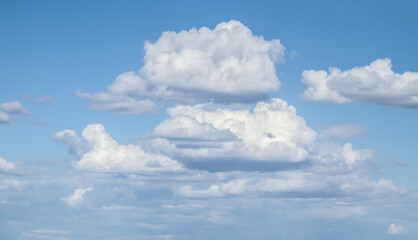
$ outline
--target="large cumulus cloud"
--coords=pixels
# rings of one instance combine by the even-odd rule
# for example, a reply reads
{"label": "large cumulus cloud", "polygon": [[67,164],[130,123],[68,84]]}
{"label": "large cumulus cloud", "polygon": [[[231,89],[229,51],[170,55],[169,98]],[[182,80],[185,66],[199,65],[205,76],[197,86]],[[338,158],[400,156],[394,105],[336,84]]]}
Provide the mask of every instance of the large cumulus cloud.
{"label": "large cumulus cloud", "polygon": [[280,99],[273,99],[269,102],[259,102],[253,110],[234,110],[218,108],[212,109],[206,105],[180,105],[167,110],[171,117],[159,125],[150,136],[154,138],[152,142],[153,148],[160,149],[167,154],[182,158],[199,160],[200,159],[224,159],[297,162],[307,159],[309,154],[307,147],[315,141],[316,132],[307,126],[303,118],[297,115],[296,109]]}
{"label": "large cumulus cloud", "polygon": [[262,99],[267,99],[269,92],[278,90],[280,83],[276,75],[275,62],[283,60],[284,48],[278,39],[267,41],[261,36],[254,36],[249,28],[237,21],[219,23],[213,30],[206,27],[198,29],[193,28],[188,31],[175,32],[165,31],[155,43],[145,42],[145,49],[144,66],[137,72],[127,72],[118,76],[113,84],[109,86],[106,93],[90,94],[81,92],[76,92],[79,97],[93,100],[92,108],[99,110],[109,110],[122,113],[136,114],[155,111],[157,108],[150,103],[151,100],[160,100],[184,103],[200,103],[204,102],[227,103],[253,103]]}

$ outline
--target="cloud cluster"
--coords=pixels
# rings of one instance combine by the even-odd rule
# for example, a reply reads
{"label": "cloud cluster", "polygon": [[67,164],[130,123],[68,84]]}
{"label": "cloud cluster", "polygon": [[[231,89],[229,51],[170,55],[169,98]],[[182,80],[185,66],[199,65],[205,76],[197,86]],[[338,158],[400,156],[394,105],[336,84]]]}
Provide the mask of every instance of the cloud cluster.
{"label": "cloud cluster", "polygon": [[272,161],[299,162],[307,159],[309,154],[307,147],[315,141],[316,132],[307,126],[303,118],[297,115],[295,108],[280,99],[273,99],[269,102],[259,102],[253,110],[210,109],[209,105],[196,105],[192,106],[180,105],[167,110],[171,117],[159,125],[150,136],[154,137],[153,147],[178,158],[187,159],[223,159]]}
{"label": "cloud cluster", "polygon": [[328,72],[324,71],[306,70],[302,72],[302,82],[306,85],[307,89],[301,96],[302,100],[313,101],[319,101],[337,104],[352,102],[369,102],[386,105],[390,105],[408,107],[418,107],[418,73],[414,72],[406,72],[402,74],[396,73],[392,70],[391,60],[388,58],[376,60],[367,66],[361,67],[355,67],[349,70],[343,71],[337,68],[330,68]]}
{"label": "cloud cluster", "polygon": [[89,94],[79,91],[75,95],[93,101],[91,107],[97,110],[106,110],[123,113],[132,114],[155,112],[158,108],[150,99],[192,104],[207,102],[222,103],[253,103],[259,100],[267,99],[269,92],[278,90],[280,83],[276,75],[275,62],[282,61],[284,54],[284,46],[276,39],[268,41],[262,37],[253,35],[249,28],[237,21],[219,23],[213,30],[203,27],[198,30],[193,28],[188,31],[174,32],[164,32],[155,43],[145,42],[145,49],[144,66],[137,72],[127,72],[118,76],[113,84],[108,88],[106,93]]}
{"label": "cloud cluster", "polygon": [[0,124],[3,123],[9,123],[11,120],[8,114],[23,115],[28,115],[29,113],[29,111],[24,108],[21,104],[21,103],[17,101],[12,101],[14,102],[10,102],[2,103],[0,105]]}
{"label": "cloud cluster", "polygon": [[77,169],[89,171],[106,172],[175,172],[183,170],[182,165],[176,161],[164,156],[147,153],[138,146],[129,144],[127,145],[121,145],[116,141],[107,133],[102,125],[98,124],[94,125],[89,125],[82,131],[82,137],[78,136],[74,130],[65,130],[56,133],[52,136],[56,141],[67,145],[71,153],[76,154],[79,159],[74,165]]}

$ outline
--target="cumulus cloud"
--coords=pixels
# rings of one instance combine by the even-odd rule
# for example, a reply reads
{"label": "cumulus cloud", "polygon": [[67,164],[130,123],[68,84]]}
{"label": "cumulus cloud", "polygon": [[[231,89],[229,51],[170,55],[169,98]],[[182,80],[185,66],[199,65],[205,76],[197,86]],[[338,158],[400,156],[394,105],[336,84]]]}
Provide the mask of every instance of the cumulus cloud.
{"label": "cumulus cloud", "polygon": [[83,200],[84,195],[88,192],[93,190],[94,189],[90,187],[88,188],[79,188],[74,190],[73,194],[67,197],[63,198],[62,199],[63,202],[74,208],[79,206]]}
{"label": "cumulus cloud", "polygon": [[8,162],[3,158],[0,155],[0,172],[14,172],[16,169],[15,165],[13,163],[9,162]]}
{"label": "cumulus cloud", "polygon": [[306,146],[312,143],[316,137],[315,131],[308,127],[302,117],[298,116],[294,107],[279,99],[274,99],[269,102],[261,102],[252,110],[208,109],[206,105],[198,105],[192,106],[182,105],[166,110],[171,117],[159,125],[151,135],[156,138],[152,141],[155,148],[162,149],[165,153],[184,158],[199,159],[206,158],[210,159],[229,158],[235,159],[298,162],[306,159],[308,155]]}
{"label": "cumulus cloud", "polygon": [[328,128],[323,130],[318,133],[318,139],[323,140],[338,140],[354,138],[359,136],[365,133],[367,130],[365,127],[353,124],[341,124],[337,125],[333,125]]}
{"label": "cumulus cloud", "polygon": [[132,144],[125,145],[121,145],[110,136],[105,130],[103,125],[97,124],[95,125],[89,125],[82,131],[82,137],[78,137],[75,131],[71,130],[63,130],[52,135],[55,140],[68,146],[70,151],[78,156],[79,160],[74,165],[77,169],[90,171],[109,172],[147,172],[164,171],[173,172],[183,170],[182,165],[176,161],[164,156],[147,153],[140,147]]}
{"label": "cumulus cloud", "polygon": [[188,31],[175,32],[165,31],[155,43],[145,42],[144,66],[137,72],[126,72],[118,76],[113,84],[109,86],[106,93],[91,94],[79,92],[76,95],[93,101],[92,108],[99,110],[107,110],[124,113],[137,114],[156,110],[150,99],[169,101],[191,104],[206,102],[225,103],[251,103],[268,98],[268,92],[279,90],[280,82],[276,75],[275,63],[283,60],[284,48],[278,39],[266,40],[261,36],[255,36],[248,27],[237,21],[232,21],[219,23],[213,30],[206,27],[198,29],[193,28]]}
{"label": "cumulus cloud", "polygon": [[387,233],[392,234],[398,234],[404,232],[404,227],[400,224],[391,223],[387,230]]}
{"label": "cumulus cloud", "polygon": [[23,107],[20,102],[16,101],[12,101],[14,102],[9,102],[0,104],[0,109],[7,113],[14,114],[24,115],[28,115],[29,113],[29,111],[24,108]]}
{"label": "cumulus cloud", "polygon": [[8,123],[10,122],[10,118],[9,118],[8,114],[4,113],[5,112],[0,111],[0,124],[4,123]]}
{"label": "cumulus cloud", "polygon": [[404,72],[403,74],[395,73],[392,69],[391,60],[388,58],[376,60],[367,66],[359,67],[355,67],[349,70],[343,71],[337,68],[330,68],[329,72],[323,71],[307,70],[303,71],[302,78],[302,82],[306,85],[307,89],[301,96],[302,100],[313,101],[320,101],[337,104],[352,102],[369,102],[386,105],[391,105],[407,107],[418,107],[418,73],[414,72]]}

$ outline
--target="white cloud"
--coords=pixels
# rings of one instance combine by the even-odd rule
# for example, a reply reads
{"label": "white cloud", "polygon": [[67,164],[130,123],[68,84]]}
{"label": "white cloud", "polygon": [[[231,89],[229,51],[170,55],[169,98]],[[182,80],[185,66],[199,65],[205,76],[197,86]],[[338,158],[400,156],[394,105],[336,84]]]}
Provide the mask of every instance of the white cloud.
{"label": "white cloud", "polygon": [[8,162],[3,158],[0,156],[0,172],[15,172],[16,168],[14,164],[10,162]]}
{"label": "white cloud", "polygon": [[373,155],[374,150],[366,149],[358,150],[354,150],[351,143],[346,143],[342,146],[336,143],[332,142],[325,142],[327,143],[316,144],[312,146],[311,151],[311,159],[318,163],[313,167],[323,167],[329,170],[346,169],[353,170],[357,168],[366,160],[370,159]]}
{"label": "white cloud", "polygon": [[53,101],[53,98],[51,96],[47,95],[43,95],[33,100],[34,103],[42,104]]}
{"label": "white cloud", "polygon": [[330,68],[328,73],[325,71],[305,70],[302,75],[302,82],[306,85],[307,89],[301,96],[303,100],[312,101],[320,101],[338,104],[352,102],[371,102],[386,105],[392,105],[408,107],[418,107],[418,73],[414,72],[407,72],[400,74],[393,72],[392,67],[391,60],[388,58],[384,59],[377,59],[368,66],[360,67],[355,67],[349,70],[343,71],[337,68]]}
{"label": "white cloud", "polygon": [[298,162],[306,159],[308,155],[307,146],[313,143],[317,134],[307,126],[303,118],[298,116],[294,107],[279,99],[272,99],[271,102],[261,102],[251,111],[247,110],[209,109],[208,105],[178,106],[167,110],[171,117],[159,125],[151,135],[156,137],[152,142],[154,147],[168,154],[185,158],[209,158],[213,159],[221,158],[256,160]]}
{"label": "white cloud", "polygon": [[4,112],[12,114],[27,115],[29,114],[29,111],[23,108],[23,106],[17,101],[13,101],[15,102],[9,102],[0,104],[0,110],[1,108]]}
{"label": "white cloud", "polygon": [[54,139],[59,142],[63,143],[68,146],[71,151],[78,155],[79,159],[73,166],[81,170],[105,172],[148,172],[163,171],[174,172],[183,170],[182,165],[176,161],[164,156],[147,153],[141,148],[132,144],[124,145],[120,145],[107,133],[102,125],[98,124],[94,125],[89,125],[82,131],[82,138],[78,137],[76,133],[72,130],[65,130],[54,134]]}
{"label": "white cloud", "polygon": [[365,133],[367,130],[366,128],[358,125],[348,124],[342,124],[338,125],[334,125],[328,128],[323,130],[318,133],[318,139],[323,140],[339,140],[353,138],[357,137]]}
{"label": "white cloud", "polygon": [[268,92],[279,90],[280,82],[276,75],[275,62],[283,60],[284,48],[278,39],[267,41],[261,36],[256,36],[244,25],[237,21],[219,23],[213,30],[203,27],[198,30],[193,28],[188,31],[174,32],[164,32],[155,43],[145,42],[144,66],[137,72],[126,72],[118,76],[113,84],[108,88],[106,93],[89,94],[81,92],[75,94],[82,98],[93,100],[92,108],[99,110],[108,110],[123,113],[134,114],[155,111],[156,107],[152,105],[149,99],[189,103],[213,102],[220,103],[252,103],[258,100],[268,98]]}
{"label": "white cloud", "polygon": [[387,230],[387,233],[392,234],[398,234],[404,232],[404,227],[400,224],[391,223]]}
{"label": "white cloud", "polygon": [[93,190],[94,189],[90,187],[88,188],[79,188],[74,190],[73,194],[67,197],[61,199],[65,202],[65,203],[74,208],[78,207],[81,203],[85,194],[86,193]]}
{"label": "white cloud", "polygon": [[0,112],[0,124],[5,123],[9,123],[10,121],[10,120],[9,116],[5,113],[1,111]]}

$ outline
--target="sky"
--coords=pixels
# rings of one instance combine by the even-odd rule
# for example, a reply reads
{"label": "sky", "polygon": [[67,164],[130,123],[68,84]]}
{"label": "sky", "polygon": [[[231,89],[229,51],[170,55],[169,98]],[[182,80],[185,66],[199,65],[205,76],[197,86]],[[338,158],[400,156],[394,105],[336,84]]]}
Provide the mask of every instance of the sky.
{"label": "sky", "polygon": [[175,240],[202,239],[330,240],[339,239],[418,239],[418,149],[418,64],[418,3],[412,0],[320,1],[127,1],[6,1],[0,1],[0,239],[171,239]]}

